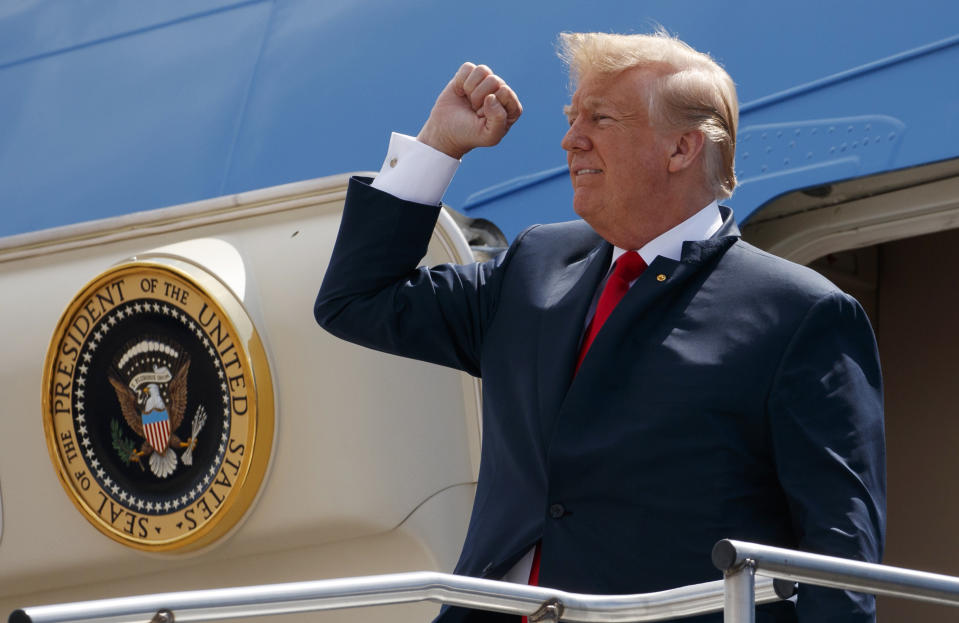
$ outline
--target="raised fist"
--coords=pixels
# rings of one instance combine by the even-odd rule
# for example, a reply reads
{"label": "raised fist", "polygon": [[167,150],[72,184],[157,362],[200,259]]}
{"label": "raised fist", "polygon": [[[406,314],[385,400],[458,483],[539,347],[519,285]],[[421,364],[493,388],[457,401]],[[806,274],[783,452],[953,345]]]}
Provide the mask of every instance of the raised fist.
{"label": "raised fist", "polygon": [[466,62],[460,68],[438,97],[425,124],[417,137],[418,140],[450,156],[458,159],[476,147],[496,145],[522,113],[522,105],[513,90],[487,66]]}

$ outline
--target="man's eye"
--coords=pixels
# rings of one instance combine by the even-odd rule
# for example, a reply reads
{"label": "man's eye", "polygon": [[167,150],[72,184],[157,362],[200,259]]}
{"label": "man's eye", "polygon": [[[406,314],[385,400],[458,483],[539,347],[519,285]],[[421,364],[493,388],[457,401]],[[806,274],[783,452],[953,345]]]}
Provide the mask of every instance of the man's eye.
{"label": "man's eye", "polygon": [[606,115],[599,114],[595,114],[592,118],[594,122],[598,122],[598,121],[610,119],[610,117]]}

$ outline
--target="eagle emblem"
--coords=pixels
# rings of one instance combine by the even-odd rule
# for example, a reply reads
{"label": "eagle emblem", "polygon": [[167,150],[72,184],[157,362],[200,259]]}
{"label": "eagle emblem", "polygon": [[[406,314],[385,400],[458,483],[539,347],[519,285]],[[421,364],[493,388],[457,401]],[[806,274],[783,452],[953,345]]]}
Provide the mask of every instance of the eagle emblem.
{"label": "eagle emblem", "polygon": [[[184,442],[177,434],[187,412],[188,377],[190,366],[190,356],[180,352],[172,345],[155,340],[142,340],[123,350],[114,368],[109,374],[108,379],[116,394],[122,416],[130,430],[143,440],[139,448],[123,436],[118,422],[112,427],[114,446],[125,462],[139,464],[142,470],[144,458],[152,472],[156,477],[165,478],[174,473],[180,461],[187,466],[192,465],[192,452],[206,419],[206,413],[201,405],[194,414],[190,437]],[[175,450],[184,450],[179,460]]]}

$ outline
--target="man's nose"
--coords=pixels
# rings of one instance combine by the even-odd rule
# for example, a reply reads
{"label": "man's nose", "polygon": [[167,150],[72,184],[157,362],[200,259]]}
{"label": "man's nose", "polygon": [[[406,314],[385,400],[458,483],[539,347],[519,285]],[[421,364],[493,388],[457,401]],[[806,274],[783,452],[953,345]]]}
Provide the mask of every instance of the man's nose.
{"label": "man's nose", "polygon": [[561,147],[567,151],[579,151],[588,150],[591,144],[587,136],[582,133],[577,123],[574,122],[566,133],[561,142]]}

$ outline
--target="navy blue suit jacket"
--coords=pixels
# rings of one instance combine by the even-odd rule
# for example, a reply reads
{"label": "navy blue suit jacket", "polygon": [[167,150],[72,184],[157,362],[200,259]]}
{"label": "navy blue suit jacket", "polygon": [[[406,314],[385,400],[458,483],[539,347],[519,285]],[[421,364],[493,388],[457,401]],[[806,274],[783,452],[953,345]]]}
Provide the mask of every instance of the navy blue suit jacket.
{"label": "navy blue suit jacket", "polygon": [[[612,248],[583,221],[531,227],[494,261],[464,266],[416,267],[426,250],[439,208],[401,201],[353,179],[334,252],[314,309],[318,322],[335,335],[368,347],[464,370],[483,379],[483,446],[474,509],[456,573],[498,578],[537,541],[542,541],[541,585],[588,593],[642,593],[721,578],[709,559],[716,540],[733,538],[871,561],[881,560],[885,517],[884,449],[880,368],[873,332],[860,305],[813,271],[768,254],[742,242],[728,209],[721,230],[709,240],[684,244],[681,262],[658,257],[635,283],[601,329],[575,378],[574,364],[590,301],[609,266]],[[784,621],[867,621],[873,619],[873,599],[836,590],[801,587],[797,603],[779,603],[759,617]],[[445,621],[479,618],[480,614],[452,607],[440,614]]]}

